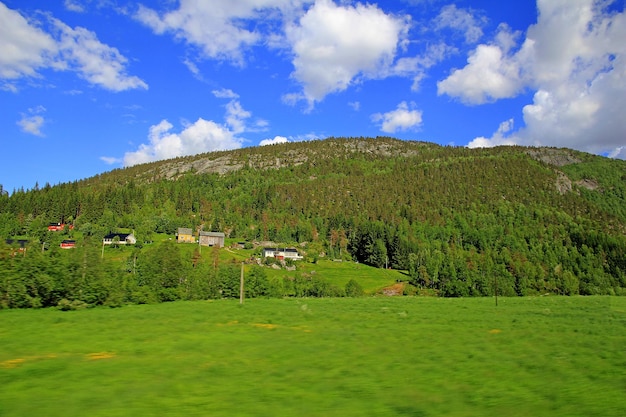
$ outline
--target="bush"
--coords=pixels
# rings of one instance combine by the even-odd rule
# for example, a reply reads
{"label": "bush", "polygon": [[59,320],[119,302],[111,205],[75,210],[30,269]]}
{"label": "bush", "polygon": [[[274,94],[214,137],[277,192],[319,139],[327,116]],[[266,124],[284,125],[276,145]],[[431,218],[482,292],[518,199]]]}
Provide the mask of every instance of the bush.
{"label": "bush", "polygon": [[346,284],[345,289],[345,293],[346,297],[360,297],[364,295],[364,291],[360,284],[355,280],[354,279],[350,279]]}
{"label": "bush", "polygon": [[62,311],[71,311],[84,309],[90,306],[86,303],[80,300],[75,300],[71,301],[66,299],[61,299],[58,303],[56,308]]}
{"label": "bush", "polygon": [[403,290],[403,295],[408,296],[414,296],[418,293],[418,289],[416,286],[407,283],[407,284],[404,285]]}

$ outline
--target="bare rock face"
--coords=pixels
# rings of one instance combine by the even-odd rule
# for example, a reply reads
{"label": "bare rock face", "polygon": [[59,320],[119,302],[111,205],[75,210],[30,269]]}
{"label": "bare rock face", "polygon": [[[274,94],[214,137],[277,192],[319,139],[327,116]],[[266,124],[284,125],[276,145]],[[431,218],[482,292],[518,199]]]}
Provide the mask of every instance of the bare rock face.
{"label": "bare rock face", "polygon": [[592,191],[596,191],[596,190],[601,192],[602,190],[598,183],[595,180],[591,179],[583,179],[581,180],[576,182],[575,184],[580,187],[582,187]]}
{"label": "bare rock face", "polygon": [[577,181],[574,184],[563,172],[557,171],[558,176],[555,184],[558,191],[562,195],[572,191],[573,189],[573,185],[593,191],[603,192],[601,188],[596,180],[592,179],[584,179]]}
{"label": "bare rock face", "polygon": [[572,191],[572,183],[570,179],[563,173],[562,172],[558,172],[558,176],[556,182],[556,187],[559,193],[562,195]]}
{"label": "bare rock face", "polygon": [[567,149],[546,148],[528,149],[528,154],[535,159],[540,161],[549,165],[557,166],[558,167],[582,162],[578,158],[573,155],[571,151]]}

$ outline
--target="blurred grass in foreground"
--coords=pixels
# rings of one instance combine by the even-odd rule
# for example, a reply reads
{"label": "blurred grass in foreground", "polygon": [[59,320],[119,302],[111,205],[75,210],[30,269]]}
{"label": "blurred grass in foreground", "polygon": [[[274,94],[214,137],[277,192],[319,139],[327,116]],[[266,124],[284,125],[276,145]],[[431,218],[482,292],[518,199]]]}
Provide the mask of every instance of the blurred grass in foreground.
{"label": "blurred grass in foreground", "polygon": [[242,306],[232,300],[172,303],[64,312],[53,310],[0,310],[0,416],[310,416],[626,416],[626,298],[574,297],[502,298],[497,308],[492,299],[390,298],[381,297],[354,299],[250,299]]}

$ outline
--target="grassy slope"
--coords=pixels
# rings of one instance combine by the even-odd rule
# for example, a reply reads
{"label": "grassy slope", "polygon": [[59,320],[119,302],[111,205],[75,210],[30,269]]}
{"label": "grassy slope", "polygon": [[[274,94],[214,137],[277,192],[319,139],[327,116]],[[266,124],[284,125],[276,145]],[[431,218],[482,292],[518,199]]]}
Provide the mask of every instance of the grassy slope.
{"label": "grassy slope", "polygon": [[240,307],[236,301],[186,302],[69,312],[50,310],[0,310],[0,414],[4,417],[32,415],[97,416],[402,416],[591,416],[622,416],[626,410],[624,347],[626,343],[626,299],[602,297],[555,297],[502,299],[498,308],[491,299],[385,298],[315,299],[250,300]]}
{"label": "grassy slope", "polygon": [[329,260],[320,260],[315,264],[304,262],[296,262],[297,269],[294,273],[283,270],[265,269],[269,278],[278,277],[294,277],[296,273],[307,274],[321,278],[340,288],[344,288],[347,282],[351,279],[355,279],[362,287],[367,294],[374,294],[383,288],[393,284],[398,280],[406,280],[407,276],[400,271],[380,269],[365,265],[353,262],[336,262]]}
{"label": "grassy slope", "polygon": [[[317,276],[343,289],[350,279],[355,279],[362,287],[367,294],[374,294],[383,288],[393,284],[397,281],[407,280],[407,276],[401,271],[381,269],[353,262],[336,262],[324,259],[320,259],[316,264],[304,261],[296,261],[296,271],[288,271],[284,269],[276,270],[266,266],[265,271],[269,279],[288,277],[293,278],[297,274],[305,274]],[[222,248],[219,252],[219,260],[220,264],[231,262],[241,263],[253,257],[254,250]],[[110,248],[105,248],[105,259],[116,261],[118,267],[124,269],[133,249],[129,247],[121,247],[116,249]],[[190,260],[198,246],[193,244],[181,244],[179,247],[184,258]],[[212,262],[213,248],[201,247],[201,255],[206,262]],[[159,241],[166,239],[165,235],[158,235]]]}

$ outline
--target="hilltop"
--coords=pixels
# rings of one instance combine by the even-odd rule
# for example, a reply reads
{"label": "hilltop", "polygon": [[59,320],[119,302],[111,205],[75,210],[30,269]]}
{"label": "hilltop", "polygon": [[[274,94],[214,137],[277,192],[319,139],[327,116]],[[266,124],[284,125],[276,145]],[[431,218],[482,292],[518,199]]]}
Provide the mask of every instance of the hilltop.
{"label": "hilltop", "polygon": [[[227,239],[245,242],[268,241],[301,248],[310,263],[322,256],[405,271],[410,286],[446,296],[493,295],[496,277],[501,295],[554,294],[621,294],[626,286],[626,162],[567,149],[512,147],[469,149],[380,137],[376,138],[340,138],[248,148],[185,157],[119,169],[87,179],[0,196],[0,212],[3,237],[28,237],[39,242],[47,239],[42,231],[49,222],[64,222],[76,226],[73,232],[85,238],[79,247],[98,247],[103,235],[115,230],[134,230],[139,242],[137,260],[144,256],[157,233],[173,236],[179,227],[226,233]],[[150,289],[150,284],[135,281],[136,286]],[[186,268],[189,261],[182,259],[177,267]]]}

